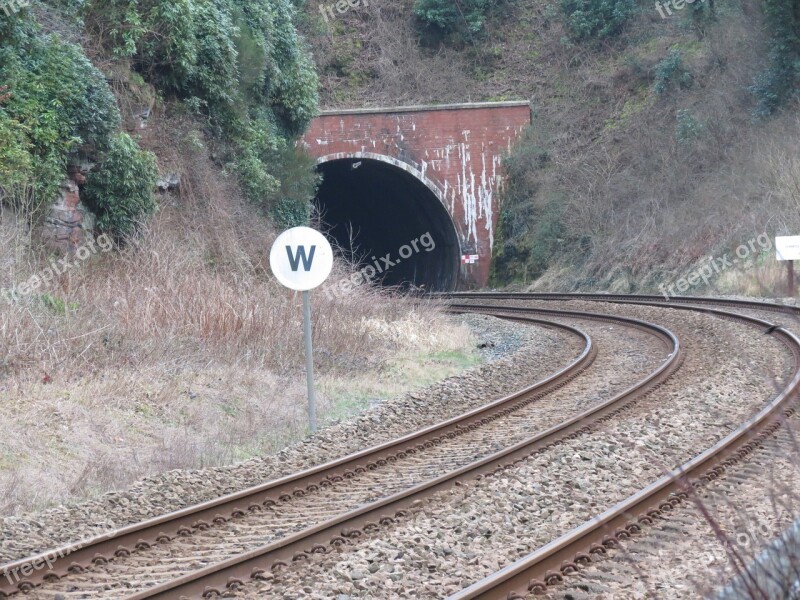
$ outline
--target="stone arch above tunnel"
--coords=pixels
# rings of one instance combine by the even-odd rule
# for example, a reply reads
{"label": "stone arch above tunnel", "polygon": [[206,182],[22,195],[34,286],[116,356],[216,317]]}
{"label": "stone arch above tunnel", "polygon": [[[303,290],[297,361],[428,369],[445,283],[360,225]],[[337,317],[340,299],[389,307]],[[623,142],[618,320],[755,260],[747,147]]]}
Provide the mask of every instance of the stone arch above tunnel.
{"label": "stone arch above tunnel", "polygon": [[374,280],[390,286],[410,285],[430,291],[453,291],[458,285],[461,247],[456,227],[444,202],[442,191],[414,167],[391,157],[372,153],[357,152],[328,155],[317,159],[317,167],[324,176],[316,200],[326,230],[347,256],[364,265],[374,265],[377,272]]}
{"label": "stone arch above tunnel", "polygon": [[408,173],[426,187],[450,216],[458,243],[458,252],[449,255],[456,273],[451,289],[484,286],[488,281],[498,210],[497,193],[502,185],[502,158],[532,119],[528,102],[480,103],[325,111],[313,120],[303,140],[305,148],[322,165],[338,160],[368,159],[380,161]]}

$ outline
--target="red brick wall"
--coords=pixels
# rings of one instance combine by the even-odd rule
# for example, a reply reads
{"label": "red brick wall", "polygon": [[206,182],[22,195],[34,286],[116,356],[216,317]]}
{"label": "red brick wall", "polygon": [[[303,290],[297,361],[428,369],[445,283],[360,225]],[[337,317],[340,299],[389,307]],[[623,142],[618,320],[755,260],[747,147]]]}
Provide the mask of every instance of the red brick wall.
{"label": "red brick wall", "polygon": [[401,161],[420,172],[437,191],[453,220],[461,245],[462,254],[478,254],[478,262],[461,266],[461,280],[469,286],[484,286],[488,280],[491,255],[498,212],[497,192],[502,184],[501,159],[530,121],[530,106],[526,103],[484,103],[482,104],[384,109],[380,111],[372,109],[332,112],[326,112],[313,120],[304,140],[309,152],[318,159],[332,155],[357,156],[361,153],[377,154]]}

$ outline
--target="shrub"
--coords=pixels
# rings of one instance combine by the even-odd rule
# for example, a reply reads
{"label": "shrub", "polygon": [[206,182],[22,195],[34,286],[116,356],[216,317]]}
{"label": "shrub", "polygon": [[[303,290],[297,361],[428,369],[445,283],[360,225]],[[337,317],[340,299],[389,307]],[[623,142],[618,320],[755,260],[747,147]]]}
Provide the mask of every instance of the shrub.
{"label": "shrub", "polygon": [[755,113],[759,116],[765,116],[773,113],[790,98],[800,96],[800,11],[796,0],[765,0],[765,8],[767,24],[771,37],[768,57],[769,65],[766,71],[757,77],[751,89],[758,101]]}
{"label": "shrub", "polygon": [[701,37],[705,36],[710,26],[717,18],[715,5],[713,0],[709,1],[695,2],[688,5],[688,14],[693,28],[697,33]]}
{"label": "shrub", "polygon": [[155,211],[156,206],[153,196],[157,173],[155,157],[152,153],[141,150],[135,140],[125,133],[120,133],[111,140],[109,151],[96,172],[90,173],[84,192],[84,199],[98,217],[98,226],[102,231],[111,235],[118,241],[122,241],[134,233],[143,220]]}
{"label": "shrub", "polygon": [[[308,221],[310,203],[314,196],[319,180],[313,159],[298,149],[281,135],[273,117],[263,111],[249,121],[238,123],[239,132],[235,137],[238,147],[235,153],[234,168],[245,196],[273,218],[280,227],[303,224]],[[272,176],[264,165],[271,165],[271,171],[282,174],[280,180]]]}
{"label": "shrub", "polygon": [[549,142],[538,124],[528,128],[504,162],[506,178],[502,194],[498,236],[493,264],[492,281],[498,284],[505,284],[515,281],[528,281],[541,275],[550,265],[561,250],[567,233],[563,220],[564,199],[545,185],[545,174],[550,165]]}
{"label": "shrub", "polygon": [[4,176],[5,191],[1,195],[9,202],[9,183],[32,185],[36,203],[41,205],[52,200],[65,173],[68,162],[79,150],[102,150],[108,146],[110,135],[119,125],[120,117],[114,97],[102,74],[88,61],[79,47],[64,41],[56,35],[43,35],[30,17],[20,16],[8,40],[0,48],[0,79],[8,89],[0,106],[0,153],[3,158],[0,169]]}
{"label": "shrub", "polygon": [[[246,197],[270,210],[270,203],[278,201],[286,174],[276,156],[293,145],[295,137],[302,133],[315,113],[318,99],[316,73],[309,52],[294,27],[296,9],[289,0],[87,0],[86,26],[97,35],[108,30],[105,41],[118,54],[130,56],[136,69],[163,93],[183,99],[194,111],[203,111],[208,119],[209,130],[223,145],[223,160],[233,167]],[[313,174],[307,173],[301,177],[308,179]]]}
{"label": "shrub", "polygon": [[591,39],[602,39],[614,36],[620,33],[628,19],[632,17],[636,9],[635,0],[560,0],[560,7],[567,19],[567,24],[574,40],[581,41]]}
{"label": "shrub", "polygon": [[698,120],[691,112],[685,109],[679,109],[676,114],[676,137],[678,142],[683,145],[687,145],[700,138],[705,131],[705,125]]}
{"label": "shrub", "polygon": [[313,199],[320,181],[320,177],[316,171],[314,158],[299,149],[292,147],[286,147],[278,157],[278,161],[282,166],[282,171],[285,175],[281,179],[281,185],[278,199],[274,204],[271,213],[276,224],[284,228],[307,224],[309,219]]}
{"label": "shrub", "polygon": [[655,68],[655,74],[654,91],[659,95],[663,94],[673,85],[677,85],[681,88],[690,88],[693,84],[693,77],[691,73],[684,64],[681,51],[676,48],[672,48],[664,59],[657,64]]}
{"label": "shrub", "polygon": [[494,0],[416,0],[414,6],[414,14],[425,24],[446,33],[460,32],[463,37],[469,38],[479,33],[483,30],[490,11],[496,4]]}

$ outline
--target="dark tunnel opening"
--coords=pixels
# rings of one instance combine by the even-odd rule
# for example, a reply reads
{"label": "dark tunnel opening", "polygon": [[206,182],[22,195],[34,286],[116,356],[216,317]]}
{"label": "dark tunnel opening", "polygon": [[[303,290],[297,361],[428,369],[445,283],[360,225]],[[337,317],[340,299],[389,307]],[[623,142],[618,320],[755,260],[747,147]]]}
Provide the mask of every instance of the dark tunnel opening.
{"label": "dark tunnel opening", "polygon": [[451,217],[434,192],[418,178],[400,167],[381,160],[362,158],[345,158],[320,163],[317,168],[323,177],[315,201],[328,236],[340,247],[345,257],[366,267],[371,264],[378,271],[373,281],[382,285],[408,287],[412,285],[428,291],[452,291],[456,288],[460,261],[460,249],[457,236]]}

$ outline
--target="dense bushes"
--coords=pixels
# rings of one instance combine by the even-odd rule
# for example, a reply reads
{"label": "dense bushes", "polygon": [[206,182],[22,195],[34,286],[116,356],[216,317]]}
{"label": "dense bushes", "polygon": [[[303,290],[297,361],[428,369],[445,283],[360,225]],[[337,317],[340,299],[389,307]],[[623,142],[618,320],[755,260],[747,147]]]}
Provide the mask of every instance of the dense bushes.
{"label": "dense bushes", "polygon": [[636,0],[560,0],[560,7],[567,19],[567,24],[574,39],[580,41],[591,39],[601,39],[610,37],[619,33],[627,21],[634,13],[636,9]]}
{"label": "dense bushes", "polygon": [[122,133],[111,139],[109,149],[98,170],[90,174],[84,190],[84,200],[97,215],[99,228],[119,240],[123,239],[133,234],[141,223],[154,212],[156,207],[153,196],[157,174],[155,157],[151,152],[142,151],[129,135]]}
{"label": "dense bushes", "polygon": [[496,245],[492,277],[494,283],[528,282],[540,276],[552,263],[562,249],[567,236],[562,214],[564,202],[555,190],[550,189],[546,182],[546,173],[550,165],[549,144],[538,125],[529,127],[524,135],[504,161],[506,181],[502,196],[502,208],[499,221],[499,241]]}
{"label": "dense bushes", "polygon": [[772,113],[790,98],[797,97],[800,92],[800,4],[795,0],[765,0],[765,9],[768,29],[771,37],[769,53],[769,68],[757,78],[752,88],[758,99],[757,114],[764,116]]}
{"label": "dense bushes", "polygon": [[667,56],[656,65],[654,75],[654,84],[653,88],[657,95],[664,95],[671,87],[676,86],[683,89],[690,88],[693,84],[693,77],[683,60],[683,56],[681,52],[678,48],[671,48],[667,54]]}
{"label": "dense bushes", "polygon": [[470,38],[482,31],[489,13],[496,3],[496,0],[416,0],[414,6],[414,14],[425,24],[436,28],[445,33],[459,33],[466,38]]}
{"label": "dense bushes", "polygon": [[53,35],[43,35],[25,13],[9,19],[15,21],[14,29],[0,48],[0,79],[7,88],[0,106],[0,199],[7,203],[14,203],[20,188],[25,188],[39,206],[52,200],[61,181],[65,177],[68,161],[80,150],[87,152],[103,151],[108,145],[111,133],[118,127],[120,119],[115,100],[103,76],[85,57],[81,49]]}
{"label": "dense bushes", "polygon": [[[315,113],[317,104],[317,80],[312,61],[294,26],[295,9],[290,0],[88,0],[84,9],[84,20],[88,31],[102,43],[109,52],[131,60],[134,68],[165,95],[184,100],[188,106],[208,117],[209,129],[223,145],[222,160],[238,175],[244,194],[282,221],[288,204],[293,215],[307,214],[316,180],[312,170],[294,175],[300,178],[299,184],[284,185],[281,180],[290,165],[282,160]],[[289,188],[297,195],[287,196],[281,191]]]}

